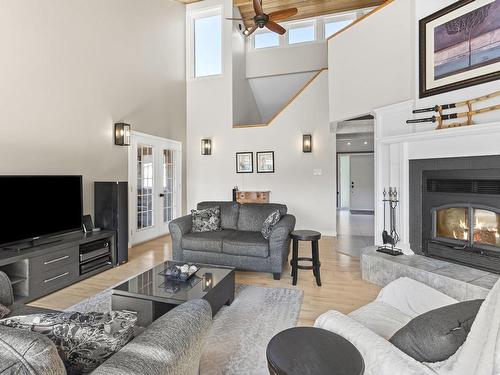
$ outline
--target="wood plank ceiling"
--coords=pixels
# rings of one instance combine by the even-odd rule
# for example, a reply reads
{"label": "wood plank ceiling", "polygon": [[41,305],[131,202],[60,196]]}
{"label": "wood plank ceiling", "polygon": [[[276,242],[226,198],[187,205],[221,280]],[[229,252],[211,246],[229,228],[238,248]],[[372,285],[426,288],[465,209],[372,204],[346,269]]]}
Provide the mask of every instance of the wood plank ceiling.
{"label": "wood plank ceiling", "polygon": [[[377,6],[383,3],[383,0],[262,0],[263,8],[265,13],[269,13],[275,11],[295,7],[298,9],[297,15],[287,20],[294,20],[314,17],[341,12],[345,12],[358,9]],[[242,16],[245,20],[253,18],[254,12],[252,4],[252,0],[233,0],[234,5],[238,7]],[[200,0],[177,0],[184,3],[192,3]],[[254,23],[246,21],[245,23],[247,27]]]}

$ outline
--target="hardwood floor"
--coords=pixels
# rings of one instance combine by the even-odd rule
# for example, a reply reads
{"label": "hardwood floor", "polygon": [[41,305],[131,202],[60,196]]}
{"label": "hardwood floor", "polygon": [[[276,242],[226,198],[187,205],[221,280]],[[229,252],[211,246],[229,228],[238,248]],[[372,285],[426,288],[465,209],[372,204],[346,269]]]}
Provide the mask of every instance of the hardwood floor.
{"label": "hardwood floor", "polygon": [[[359,259],[336,252],[336,237],[324,237],[320,242],[320,254],[322,287],[317,287],[313,276],[312,271],[299,270],[298,282],[296,287],[292,286],[289,265],[279,281],[273,280],[272,274],[252,272],[237,272],[236,283],[273,287],[298,288],[304,291],[304,299],[299,319],[298,325],[312,325],[317,317],[324,312],[333,309],[347,313],[373,300],[380,289],[376,286],[361,280]],[[100,292],[165,260],[171,259],[171,244],[170,237],[166,236],[137,246],[130,250],[129,262],[119,267],[109,270],[35,301],[30,305],[47,308],[61,310],[73,305],[88,297]],[[300,242],[299,256],[310,256],[310,244]]]}

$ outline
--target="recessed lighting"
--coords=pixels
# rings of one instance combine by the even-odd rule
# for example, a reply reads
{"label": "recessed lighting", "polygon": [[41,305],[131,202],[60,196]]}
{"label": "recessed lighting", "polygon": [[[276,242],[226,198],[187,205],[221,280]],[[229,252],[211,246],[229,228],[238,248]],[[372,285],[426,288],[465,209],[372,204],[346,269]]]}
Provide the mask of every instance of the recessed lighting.
{"label": "recessed lighting", "polygon": [[351,145],[351,142],[347,142],[347,145]]}
{"label": "recessed lighting", "polygon": [[364,141],[364,145],[367,145],[369,143],[366,141]]}

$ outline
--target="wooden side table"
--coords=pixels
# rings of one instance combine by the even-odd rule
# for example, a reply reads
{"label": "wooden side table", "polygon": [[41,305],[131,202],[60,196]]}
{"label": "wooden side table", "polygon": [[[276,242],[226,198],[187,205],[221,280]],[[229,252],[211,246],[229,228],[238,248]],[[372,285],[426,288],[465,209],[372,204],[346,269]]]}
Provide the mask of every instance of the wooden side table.
{"label": "wooden side table", "polygon": [[[290,236],[293,241],[293,249],[291,262],[292,270],[293,285],[297,285],[298,269],[313,270],[317,285],[321,286],[320,268],[321,264],[319,258],[319,241],[321,238],[321,233],[316,231],[308,230],[299,230],[291,232]],[[298,257],[298,241],[311,241],[312,251],[312,257]],[[298,261],[308,261],[312,262],[312,265],[299,265]]]}
{"label": "wooden side table", "polygon": [[324,329],[311,327],[296,327],[281,332],[272,338],[267,347],[266,353],[270,375],[363,375],[365,368],[364,361],[360,353],[354,345],[339,335]]}

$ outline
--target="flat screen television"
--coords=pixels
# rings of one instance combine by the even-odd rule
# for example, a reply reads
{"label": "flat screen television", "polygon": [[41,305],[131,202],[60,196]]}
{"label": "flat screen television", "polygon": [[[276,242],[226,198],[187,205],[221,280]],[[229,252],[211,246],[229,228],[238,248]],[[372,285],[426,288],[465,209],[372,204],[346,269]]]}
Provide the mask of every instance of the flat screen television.
{"label": "flat screen television", "polygon": [[36,175],[34,176],[0,176],[0,247],[17,243],[26,242],[82,229],[82,176],[67,175],[61,176],[48,176]]}

